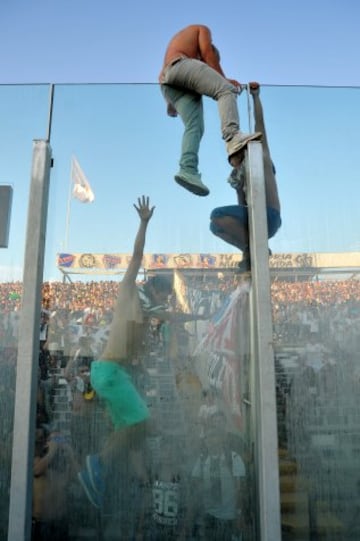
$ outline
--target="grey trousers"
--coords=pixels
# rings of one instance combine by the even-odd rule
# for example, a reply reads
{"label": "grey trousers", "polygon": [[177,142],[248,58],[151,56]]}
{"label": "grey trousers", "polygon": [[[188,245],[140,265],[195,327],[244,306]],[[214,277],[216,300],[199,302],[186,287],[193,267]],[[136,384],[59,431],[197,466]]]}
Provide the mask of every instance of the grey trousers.
{"label": "grey trousers", "polygon": [[216,71],[203,62],[195,59],[181,58],[164,68],[161,78],[161,89],[166,101],[172,104],[182,119],[185,128],[183,136],[180,163],[180,168],[193,174],[198,174],[198,155],[200,144],[204,131],[204,125],[202,95],[206,95],[217,101],[221,125],[222,138],[226,141],[230,140],[239,129],[239,117],[237,105],[238,90]]}

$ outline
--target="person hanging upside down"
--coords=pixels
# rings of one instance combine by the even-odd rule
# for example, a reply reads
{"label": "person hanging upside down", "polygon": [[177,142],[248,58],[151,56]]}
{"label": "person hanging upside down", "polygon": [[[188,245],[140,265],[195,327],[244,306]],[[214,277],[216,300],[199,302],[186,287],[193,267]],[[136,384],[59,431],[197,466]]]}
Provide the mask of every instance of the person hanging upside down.
{"label": "person hanging upside down", "polygon": [[[243,161],[240,166],[233,169],[228,180],[231,186],[235,189],[237,194],[238,204],[219,207],[215,208],[211,213],[210,218],[210,229],[213,234],[239,249],[243,252],[243,257],[238,270],[245,271],[250,270],[250,257],[248,223],[248,210],[246,198],[246,177],[245,164]],[[278,192],[275,167],[271,159],[269,147],[267,139],[262,106],[260,98],[260,85],[254,82],[249,84],[249,88],[253,98],[254,106],[255,130],[259,131],[263,134],[262,141],[266,204],[268,232],[268,238],[272,238],[281,226],[280,203]]]}

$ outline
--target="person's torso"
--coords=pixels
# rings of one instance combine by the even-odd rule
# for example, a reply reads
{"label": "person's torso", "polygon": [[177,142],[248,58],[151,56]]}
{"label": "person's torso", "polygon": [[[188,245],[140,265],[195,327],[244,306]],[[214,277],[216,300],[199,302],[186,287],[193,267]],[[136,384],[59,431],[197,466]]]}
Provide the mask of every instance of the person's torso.
{"label": "person's torso", "polygon": [[157,479],[152,483],[152,519],[155,524],[164,528],[166,527],[170,529],[178,526],[183,514],[183,510],[181,502],[181,487],[179,481],[164,481]]}

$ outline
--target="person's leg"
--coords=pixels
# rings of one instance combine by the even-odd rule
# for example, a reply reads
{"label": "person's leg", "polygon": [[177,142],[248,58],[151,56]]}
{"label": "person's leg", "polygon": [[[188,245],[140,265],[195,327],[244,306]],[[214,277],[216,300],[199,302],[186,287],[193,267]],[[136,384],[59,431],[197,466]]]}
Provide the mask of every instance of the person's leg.
{"label": "person's leg", "polygon": [[268,238],[272,238],[276,233],[277,232],[281,225],[281,221],[280,212],[276,209],[268,207],[267,210],[267,218],[268,234]]}
{"label": "person's leg", "polygon": [[212,233],[228,243],[243,251],[248,249],[248,215],[246,207],[244,207],[237,205],[228,206],[215,208],[211,213],[210,218],[210,229]]}
{"label": "person's leg", "polygon": [[227,243],[232,245],[236,247],[242,251],[246,248],[247,244],[248,233],[246,228],[235,219],[231,217],[224,217],[222,218],[215,218],[211,221],[210,228],[211,232],[216,236],[217,236]]}
{"label": "person's leg", "polygon": [[184,125],[184,131],[182,140],[181,155],[179,163],[180,169],[179,173],[175,176],[175,180],[184,187],[198,195],[208,195],[209,191],[207,187],[201,182],[201,176],[198,170],[198,155],[201,141],[204,131],[203,105],[201,95],[194,92],[189,92],[166,85],[162,85],[162,91],[165,98],[175,109],[180,116]]}
{"label": "person's leg", "polygon": [[163,82],[168,85],[183,88],[201,95],[205,95],[212,98],[217,101],[220,115],[222,136],[225,141],[230,140],[239,129],[239,117],[237,105],[237,92],[236,88],[217,72],[202,61],[185,58],[166,69]]}
{"label": "person's leg", "polygon": [[200,144],[204,131],[203,105],[202,98],[199,94],[193,93],[186,93],[176,103],[177,110],[184,124],[184,132],[182,140],[180,164],[180,169],[194,173],[198,173],[198,155]]}
{"label": "person's leg", "polygon": [[180,169],[193,174],[198,174],[198,155],[200,144],[204,131],[203,107],[201,95],[194,92],[186,92],[182,90],[168,86],[163,86],[162,89],[165,97],[173,105],[183,121],[184,127],[184,132],[182,140],[182,144],[180,162]]}
{"label": "person's leg", "polygon": [[167,85],[171,85],[190,90],[202,95],[208,96],[214,99],[218,102],[218,107],[221,124],[221,130],[224,141],[228,143],[227,148],[229,157],[234,153],[239,151],[244,148],[249,140],[261,138],[261,133],[249,135],[241,134],[239,125],[239,116],[237,104],[237,97],[238,93],[235,86],[213,69],[203,62],[198,60],[185,58],[165,69],[162,82]]}
{"label": "person's leg", "polygon": [[[91,368],[91,384],[100,398],[104,400],[115,428],[114,432],[108,439],[98,454],[86,456],[86,469],[78,473],[79,479],[89,499],[94,506],[102,507],[105,491],[105,478],[110,462],[116,462],[124,448],[134,446],[134,464],[139,463],[138,456],[138,450],[143,439],[144,430],[143,426],[149,415],[147,406],[133,384],[130,376],[122,366],[115,362],[102,361],[93,361]],[[143,475],[139,465],[138,469],[139,475]]]}
{"label": "person's leg", "polygon": [[215,208],[210,215],[210,229],[212,233],[231,245],[235,246],[243,252],[242,257],[237,269],[238,272],[246,272],[250,270],[250,257],[248,231],[248,213],[247,206],[237,205],[228,206]]}
{"label": "person's leg", "polygon": [[145,440],[147,422],[142,422],[135,425],[115,431],[110,435],[104,446],[98,455],[101,462],[105,467],[109,464],[115,464],[124,458],[124,449],[129,453],[130,464],[139,480],[143,482],[146,480],[146,472],[143,453],[143,447]]}

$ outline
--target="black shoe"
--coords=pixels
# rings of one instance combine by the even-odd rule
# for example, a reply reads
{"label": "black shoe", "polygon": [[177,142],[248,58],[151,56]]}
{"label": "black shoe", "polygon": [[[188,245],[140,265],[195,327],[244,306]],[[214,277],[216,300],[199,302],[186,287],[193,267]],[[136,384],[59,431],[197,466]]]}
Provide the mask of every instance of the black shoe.
{"label": "black shoe", "polygon": [[243,254],[242,259],[236,268],[236,273],[241,273],[250,272],[251,269],[250,252],[244,251]]}
{"label": "black shoe", "polygon": [[[237,265],[236,270],[237,273],[241,273],[250,272],[251,268],[250,252],[244,250],[243,255],[241,262]],[[269,257],[273,254],[272,253],[270,249],[268,249]]]}

